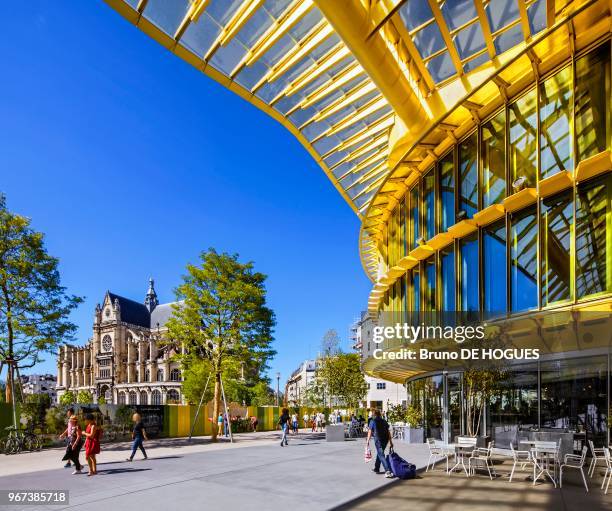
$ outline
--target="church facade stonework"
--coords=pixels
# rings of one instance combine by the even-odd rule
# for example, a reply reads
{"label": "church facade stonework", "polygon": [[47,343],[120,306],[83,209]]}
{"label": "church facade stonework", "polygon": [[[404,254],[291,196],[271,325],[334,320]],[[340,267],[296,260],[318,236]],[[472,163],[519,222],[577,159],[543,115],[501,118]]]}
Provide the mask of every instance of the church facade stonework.
{"label": "church facade stonework", "polygon": [[165,326],[173,311],[173,303],[159,304],[152,279],[150,279],[149,287],[143,304],[107,291],[103,303],[96,306],[94,317],[93,336],[85,346],[64,345],[60,348],[57,364],[57,387],[58,398],[67,391],[77,392],[84,390],[92,392],[94,403],[103,397],[105,402],[110,404],[157,405],[183,402],[181,366],[174,358],[177,353],[175,348],[161,343],[167,331]]}

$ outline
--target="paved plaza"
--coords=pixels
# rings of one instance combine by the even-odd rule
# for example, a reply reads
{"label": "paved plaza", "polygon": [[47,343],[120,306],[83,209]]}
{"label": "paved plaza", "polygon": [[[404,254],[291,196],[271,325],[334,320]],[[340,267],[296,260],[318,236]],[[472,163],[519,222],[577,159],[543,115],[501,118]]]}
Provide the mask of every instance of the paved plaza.
{"label": "paved plaza", "polygon": [[[71,476],[71,470],[62,468],[60,449],[0,458],[0,489],[66,489],[70,491],[69,506],[54,506],[40,509],[67,509],[92,510],[127,509],[167,510],[171,509],[200,510],[214,505],[238,509],[279,508],[289,506],[291,510],[331,509],[364,496],[391,482],[383,476],[371,474],[372,464],[364,464],[364,439],[336,443],[326,442],[322,434],[300,433],[299,437],[291,437],[289,446],[281,448],[278,443],[279,433],[237,434],[233,446],[224,441],[213,445],[203,438],[190,443],[183,439],[169,439],[148,442],[150,460],[126,462],[125,458],[129,453],[129,444],[104,445],[99,460],[99,475],[93,478],[85,475]],[[426,446],[400,445],[395,450],[419,466],[424,466],[428,456]],[[21,506],[10,506],[2,509],[18,510]],[[34,510],[38,508],[29,506],[22,509]]]}

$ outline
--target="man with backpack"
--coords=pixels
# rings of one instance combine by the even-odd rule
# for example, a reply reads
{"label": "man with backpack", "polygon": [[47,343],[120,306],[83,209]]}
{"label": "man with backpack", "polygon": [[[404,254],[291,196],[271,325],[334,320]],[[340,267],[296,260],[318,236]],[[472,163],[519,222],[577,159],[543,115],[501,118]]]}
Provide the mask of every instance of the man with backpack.
{"label": "man with backpack", "polygon": [[390,430],[388,422],[382,418],[380,410],[377,409],[373,411],[372,417],[369,421],[368,426],[367,444],[369,445],[370,440],[373,436],[377,454],[373,471],[373,472],[379,474],[380,473],[380,465],[382,464],[385,471],[385,477],[390,479],[394,477],[384,452],[389,443],[390,448],[393,448],[393,444],[391,438]]}

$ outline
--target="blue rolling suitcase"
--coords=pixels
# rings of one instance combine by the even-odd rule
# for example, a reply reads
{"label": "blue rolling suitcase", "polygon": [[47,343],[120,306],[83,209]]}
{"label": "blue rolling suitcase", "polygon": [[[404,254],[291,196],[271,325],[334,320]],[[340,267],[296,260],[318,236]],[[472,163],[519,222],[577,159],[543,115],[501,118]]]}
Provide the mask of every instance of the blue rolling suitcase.
{"label": "blue rolling suitcase", "polygon": [[416,466],[408,462],[402,458],[391,448],[387,457],[388,462],[392,472],[397,478],[402,479],[414,479],[416,476]]}

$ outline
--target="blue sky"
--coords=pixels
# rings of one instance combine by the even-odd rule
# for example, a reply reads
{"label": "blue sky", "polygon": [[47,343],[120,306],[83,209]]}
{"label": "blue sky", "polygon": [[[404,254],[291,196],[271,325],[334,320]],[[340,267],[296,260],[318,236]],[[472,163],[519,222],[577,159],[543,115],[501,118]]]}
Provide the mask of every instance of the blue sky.
{"label": "blue sky", "polygon": [[[29,2],[0,2],[5,42],[0,50],[4,78],[0,81],[0,191],[6,193],[9,209],[32,218],[34,228],[45,233],[49,252],[60,258],[63,283],[73,293],[87,297],[72,319],[79,327],[79,343],[90,337],[93,311],[107,289],[139,301],[145,297],[148,276],[154,276],[160,301],[171,301],[186,263],[196,261],[200,251],[211,247],[240,254],[242,260],[253,260],[258,270],[268,274],[269,303],[277,315],[276,342],[277,356],[272,363],[271,374],[281,371],[281,382],[305,358],[315,355],[326,329],[335,328],[348,348],[348,327],[366,303],[369,286],[358,259],[358,219],[305,150],[281,125],[180,60],[120,17],[101,1],[36,0]],[[55,361],[50,357],[36,371],[55,371]]]}

